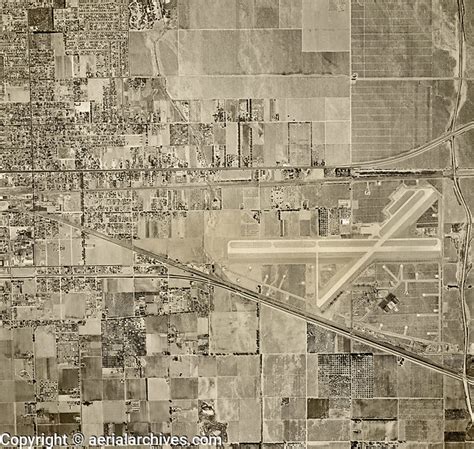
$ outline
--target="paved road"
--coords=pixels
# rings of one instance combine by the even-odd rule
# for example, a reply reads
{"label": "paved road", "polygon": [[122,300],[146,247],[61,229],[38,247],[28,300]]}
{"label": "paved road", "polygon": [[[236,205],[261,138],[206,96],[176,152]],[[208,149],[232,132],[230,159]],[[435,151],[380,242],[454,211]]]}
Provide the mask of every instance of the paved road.
{"label": "paved road", "polygon": [[318,326],[374,348],[403,358],[416,364],[450,377],[474,385],[474,378],[463,375],[417,354],[378,340],[376,336],[373,337],[330,321],[312,313],[297,308],[238,285],[218,278],[214,275],[208,274],[158,253],[144,249],[128,242],[114,239],[105,234],[94,230],[43,212],[30,212],[30,214],[46,219],[64,224],[80,230],[87,234],[104,240],[140,254],[153,258],[164,264],[177,268],[190,275],[197,281],[201,281],[237,294],[247,299],[284,312]]}
{"label": "paved road", "polygon": [[452,131],[447,132],[436,138],[432,141],[403,153],[396,155],[380,159],[377,159],[351,164],[355,167],[380,167],[409,159],[435,148],[441,144],[449,141],[454,137],[461,135],[473,129],[474,129],[474,120]]}
{"label": "paved road", "polygon": [[[274,258],[286,261],[292,259],[310,256],[316,262],[325,257],[339,256],[344,258],[358,256],[355,260],[345,266],[332,278],[330,283],[323,289],[316,288],[317,296],[316,302],[317,306],[322,308],[336,297],[346,284],[351,281],[377,258],[383,257],[390,261],[397,259],[403,254],[405,259],[439,257],[441,246],[439,239],[395,239],[396,233],[403,230],[418,219],[439,197],[433,188],[418,188],[398,191],[399,197],[391,202],[391,207],[396,206],[396,210],[381,226],[378,230],[378,238],[366,240],[355,239],[341,240],[244,240],[236,240],[228,242],[228,252],[229,258],[238,257],[242,260],[250,261]],[[405,193],[411,195],[407,201]]]}
{"label": "paved road", "polygon": [[102,168],[96,169],[86,168],[82,169],[78,168],[72,169],[29,169],[7,170],[0,170],[0,174],[25,173],[39,174],[44,173],[92,173],[105,172],[109,173],[142,172],[179,172],[188,171],[192,172],[215,171],[237,171],[248,170],[295,169],[311,169],[324,168],[328,169],[343,168],[364,168],[362,167],[375,168],[382,167],[393,163],[403,161],[424,153],[453,138],[474,129],[474,120],[455,130],[445,133],[431,141],[420,146],[400,154],[379,159],[374,159],[369,161],[357,162],[348,165],[344,165],[317,167],[312,167],[307,165],[301,166],[288,165],[249,167],[179,167],[127,168]]}

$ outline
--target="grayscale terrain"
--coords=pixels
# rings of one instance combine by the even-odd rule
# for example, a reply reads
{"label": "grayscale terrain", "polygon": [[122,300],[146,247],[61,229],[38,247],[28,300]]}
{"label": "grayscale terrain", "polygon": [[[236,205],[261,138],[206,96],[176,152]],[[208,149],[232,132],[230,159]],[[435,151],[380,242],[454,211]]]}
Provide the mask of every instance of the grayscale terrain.
{"label": "grayscale terrain", "polygon": [[0,51],[0,435],[83,434],[86,439],[93,435],[131,435],[220,436],[223,447],[249,449],[474,449],[474,336],[471,315],[474,311],[472,256],[474,196],[474,0],[1,0]]}

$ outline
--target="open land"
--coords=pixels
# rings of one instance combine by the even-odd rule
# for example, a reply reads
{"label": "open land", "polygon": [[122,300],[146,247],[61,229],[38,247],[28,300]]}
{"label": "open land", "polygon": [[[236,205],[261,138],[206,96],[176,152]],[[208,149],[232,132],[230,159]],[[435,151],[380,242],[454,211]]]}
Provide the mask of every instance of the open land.
{"label": "open land", "polygon": [[[89,0],[3,1],[0,48],[0,435],[62,435],[70,445],[74,434],[84,436],[81,447],[92,447],[91,436],[138,438],[149,434],[201,438],[192,447],[372,449],[469,449],[474,443],[474,341],[471,316],[474,311],[472,262],[474,95],[474,6],[467,0],[114,0],[103,3]],[[129,440],[127,447],[151,447]]]}

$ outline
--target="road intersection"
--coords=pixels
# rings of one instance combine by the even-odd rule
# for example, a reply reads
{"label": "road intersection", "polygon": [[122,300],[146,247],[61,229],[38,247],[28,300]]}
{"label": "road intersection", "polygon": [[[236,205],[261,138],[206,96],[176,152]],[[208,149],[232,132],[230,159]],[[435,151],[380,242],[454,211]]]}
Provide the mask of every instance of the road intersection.
{"label": "road intersection", "polygon": [[[230,262],[259,262],[288,263],[303,262],[316,263],[316,305],[321,308],[331,302],[341,290],[371,264],[377,261],[393,261],[432,260],[440,257],[442,246],[439,238],[408,238],[400,235],[421,216],[440,196],[433,187],[428,186],[420,188],[402,186],[394,195],[391,202],[386,208],[387,219],[382,223],[377,225],[373,234],[364,239],[358,239],[282,240],[233,240],[228,243],[227,251]],[[320,286],[318,268],[320,264],[337,258],[345,261],[326,286]]]}

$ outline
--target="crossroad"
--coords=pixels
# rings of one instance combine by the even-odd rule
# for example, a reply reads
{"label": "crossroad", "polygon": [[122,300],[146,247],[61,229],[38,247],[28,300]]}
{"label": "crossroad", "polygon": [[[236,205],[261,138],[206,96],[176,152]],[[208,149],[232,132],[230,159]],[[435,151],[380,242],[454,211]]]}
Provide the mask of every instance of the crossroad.
{"label": "crossroad", "polygon": [[[367,239],[340,239],[306,240],[299,239],[287,240],[233,240],[228,243],[227,252],[230,262],[267,262],[271,261],[283,263],[308,262],[318,264],[326,259],[337,258],[346,260],[345,264],[338,271],[332,279],[327,287],[319,288],[316,278],[316,305],[321,308],[332,301],[342,289],[367,267],[375,261],[382,260],[391,261],[428,260],[440,257],[442,246],[440,239],[436,238],[397,238],[398,234],[412,224],[440,197],[433,187],[411,188],[402,187],[398,194],[386,209],[390,216],[379,226],[376,234]],[[314,275],[318,278],[318,272]]]}
{"label": "crossroad", "polygon": [[320,327],[377,349],[394,355],[423,367],[457,380],[466,382],[474,386],[474,378],[460,373],[444,366],[430,359],[383,341],[378,338],[330,321],[312,313],[295,307],[236,284],[219,278],[213,274],[206,273],[183,263],[151,250],[144,249],[128,241],[118,240],[100,232],[76,223],[70,222],[56,215],[42,212],[29,212],[29,214],[66,225],[79,230],[88,235],[96,237],[137,253],[150,257],[168,266],[176,268],[190,275],[192,279],[226,290],[254,302],[265,305],[273,309],[278,310],[316,325]]}

